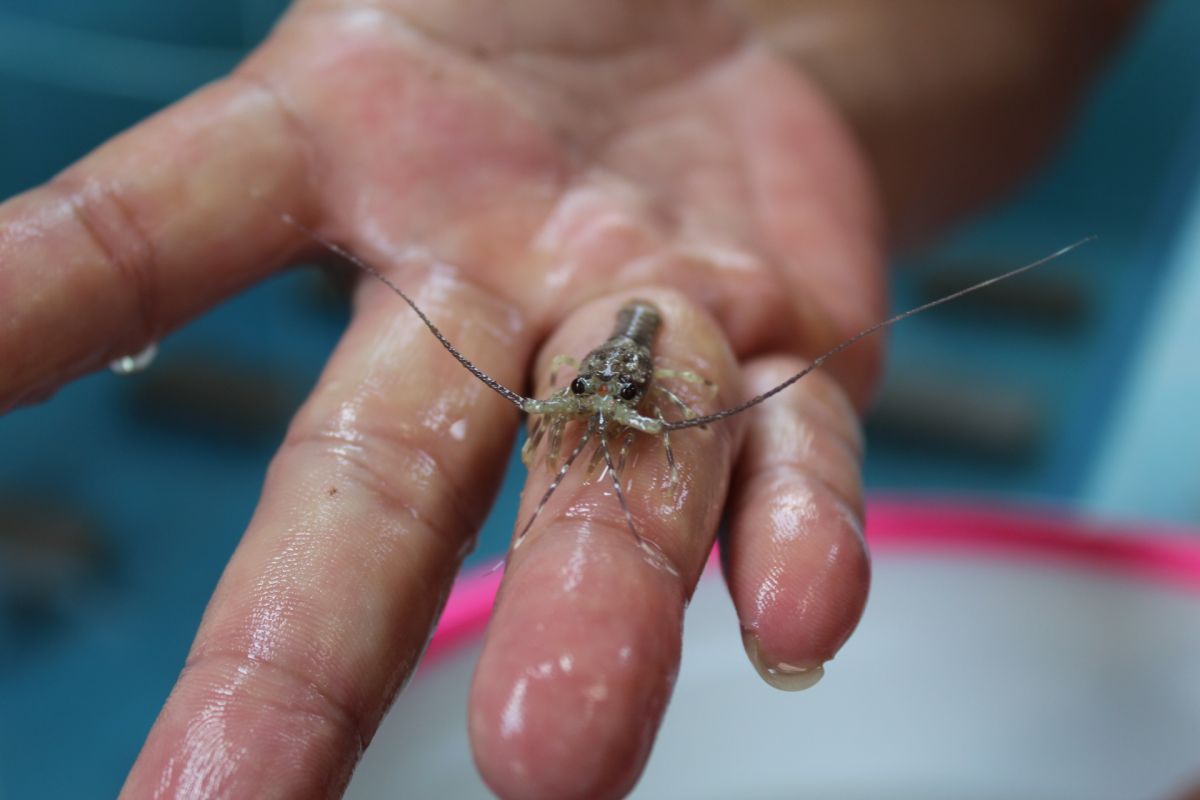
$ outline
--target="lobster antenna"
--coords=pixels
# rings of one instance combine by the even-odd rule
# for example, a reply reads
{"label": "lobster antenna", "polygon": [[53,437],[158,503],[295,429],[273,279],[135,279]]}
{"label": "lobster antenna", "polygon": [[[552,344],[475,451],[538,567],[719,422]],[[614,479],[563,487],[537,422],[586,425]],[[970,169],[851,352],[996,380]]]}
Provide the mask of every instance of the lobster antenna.
{"label": "lobster antenna", "polygon": [[489,375],[464,356],[446,337],[407,294],[381,271],[337,244],[297,221],[292,215],[283,212],[281,219],[353,265],[376,278],[404,300],[446,350],[473,375],[490,388],[523,411],[528,399],[513,391]]}
{"label": "lobster antenna", "polygon": [[908,310],[868,327],[836,345],[813,360],[810,365],[773,388],[738,405],[704,416],[666,423],[662,429],[670,431],[705,425],[739,414],[761,403],[792,385],[825,363],[829,359],[863,339],[879,331],[908,318],[1036,268],[1057,259],[1097,238],[1092,235],[1064,247],[1045,257]]}

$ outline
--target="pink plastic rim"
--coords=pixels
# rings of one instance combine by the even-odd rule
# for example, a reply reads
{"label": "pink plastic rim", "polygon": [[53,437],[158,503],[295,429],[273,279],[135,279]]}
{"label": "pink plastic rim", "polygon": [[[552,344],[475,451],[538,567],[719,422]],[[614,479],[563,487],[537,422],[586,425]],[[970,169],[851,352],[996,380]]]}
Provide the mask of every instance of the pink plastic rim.
{"label": "pink plastic rim", "polygon": [[[1089,521],[1063,512],[1043,509],[995,507],[950,502],[944,503],[883,498],[870,501],[867,512],[867,536],[872,552],[961,555],[1057,565],[1096,570],[1200,594],[1200,530],[1159,526],[1123,526]],[[464,575],[456,582],[426,655],[426,662],[442,657],[479,637],[487,626],[503,574],[496,568],[485,568]],[[716,562],[710,558],[710,571]]]}

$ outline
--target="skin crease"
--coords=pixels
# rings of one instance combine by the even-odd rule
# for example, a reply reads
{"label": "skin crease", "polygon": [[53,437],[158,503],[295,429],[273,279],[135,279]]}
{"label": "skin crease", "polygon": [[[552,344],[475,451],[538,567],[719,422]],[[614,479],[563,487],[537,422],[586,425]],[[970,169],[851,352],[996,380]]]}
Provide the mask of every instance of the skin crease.
{"label": "skin crease", "polygon": [[[66,380],[146,344],[312,247],[278,216],[285,212],[349,247],[401,283],[462,351],[506,385],[519,388],[559,351],[580,355],[603,338],[622,299],[649,296],[665,313],[657,351],[713,379],[719,397],[688,396],[703,411],[729,405],[882,316],[884,227],[867,162],[876,165],[885,198],[895,196],[874,129],[845,127],[837,80],[812,83],[726,5],[688,0],[514,0],[503,4],[410,0],[300,2],[239,70],[101,148],[49,183],[0,205],[0,408],[39,398]],[[337,797],[391,700],[410,674],[497,484],[519,420],[515,410],[454,363],[394,295],[370,280],[360,285],[352,323],[270,467],[260,504],[207,609],[185,667],[123,789],[124,797]],[[625,474],[635,523],[658,557],[636,546],[607,484],[571,476],[512,559],[472,691],[471,740],[483,778],[502,797],[615,797],[626,793],[641,771],[677,671],[682,611],[713,539],[727,489],[733,498],[726,572],[743,627],[756,638],[759,661],[804,666],[828,659],[855,626],[867,591],[856,424],[878,370],[880,342],[866,341],[770,403],[706,431],[684,431],[672,438],[684,470],[676,496],[660,490],[665,469],[658,441],[641,442]],[[535,471],[522,510],[527,514],[549,476]],[[1005,152],[983,135],[963,146]],[[778,448],[762,442],[783,429]]]}

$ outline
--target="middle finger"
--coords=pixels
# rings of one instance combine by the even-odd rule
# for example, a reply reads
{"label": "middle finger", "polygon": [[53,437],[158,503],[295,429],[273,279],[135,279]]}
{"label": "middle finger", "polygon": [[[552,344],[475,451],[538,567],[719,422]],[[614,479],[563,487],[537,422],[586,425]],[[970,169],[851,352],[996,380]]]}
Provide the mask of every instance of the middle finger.
{"label": "middle finger", "polygon": [[[477,761],[488,783],[503,796],[596,798],[623,795],[641,771],[673,684],[679,661],[683,610],[707,559],[721,514],[740,418],[703,428],[682,430],[670,438],[681,475],[672,488],[662,441],[644,434],[635,442],[621,480],[637,536],[630,529],[608,476],[601,469],[585,484],[590,451],[584,451],[523,542],[513,550],[472,689],[471,735]],[[607,337],[619,306],[632,297],[649,300],[659,307],[663,321],[654,350],[679,370],[689,369],[718,384],[717,397],[695,383],[664,381],[700,413],[711,412],[737,394],[736,365],[724,335],[710,317],[678,292],[641,290],[592,302],[570,317],[543,351],[541,376],[550,356],[561,353],[579,356]],[[524,526],[555,470],[534,467],[517,526]],[[681,415],[668,405],[663,412],[670,419]],[[575,446],[568,435],[563,450]]]}

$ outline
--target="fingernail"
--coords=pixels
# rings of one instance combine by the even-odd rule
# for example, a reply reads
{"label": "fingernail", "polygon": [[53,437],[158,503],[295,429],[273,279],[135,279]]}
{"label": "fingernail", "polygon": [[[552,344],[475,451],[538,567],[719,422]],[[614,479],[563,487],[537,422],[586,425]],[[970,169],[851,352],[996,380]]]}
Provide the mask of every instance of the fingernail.
{"label": "fingernail", "polygon": [[800,665],[781,662],[770,664],[765,661],[761,652],[757,636],[751,630],[743,630],[742,635],[744,647],[749,659],[763,680],[771,686],[784,691],[800,691],[810,688],[820,681],[824,674],[824,664]]}

